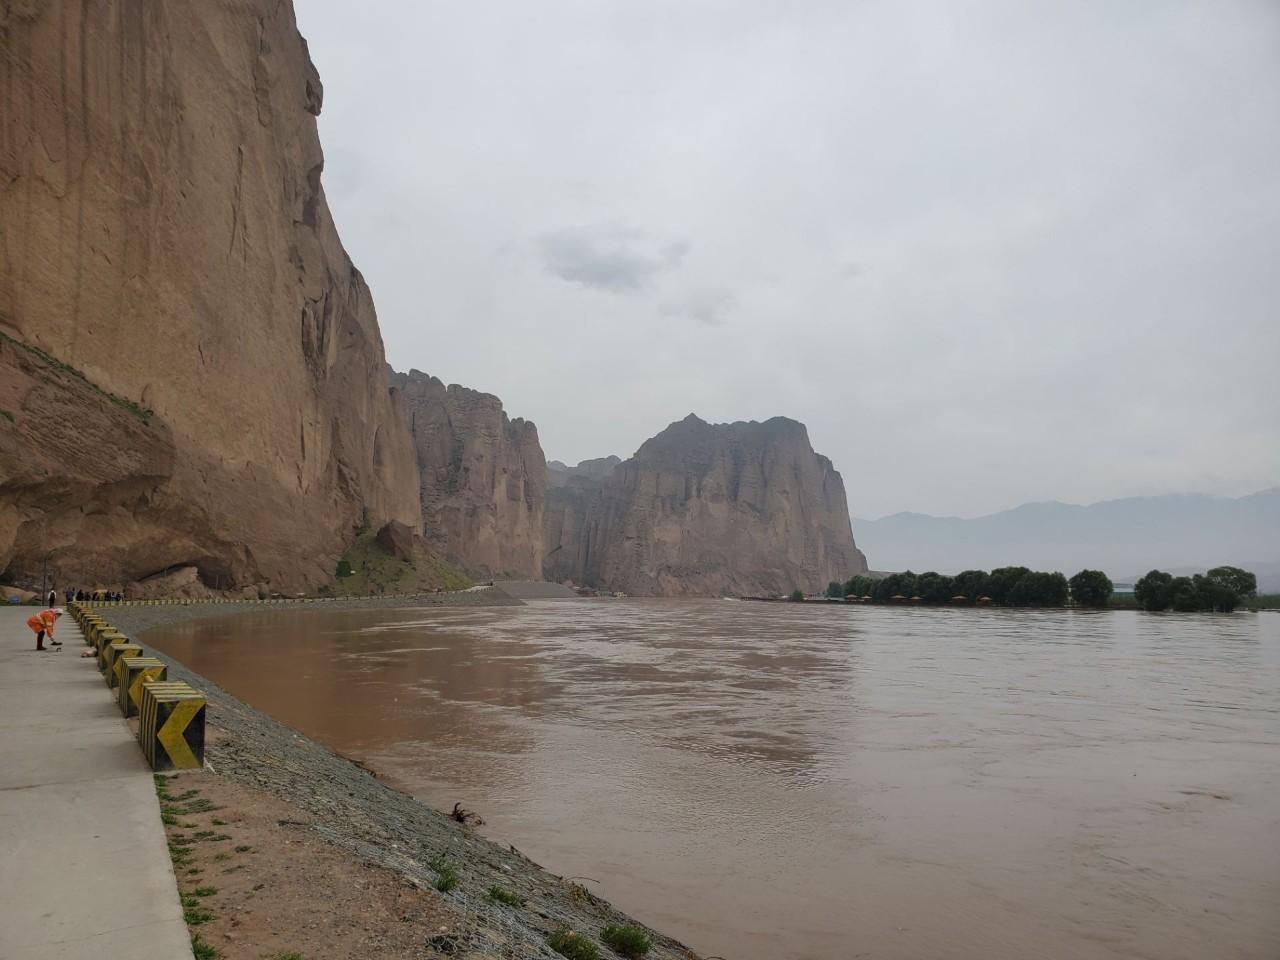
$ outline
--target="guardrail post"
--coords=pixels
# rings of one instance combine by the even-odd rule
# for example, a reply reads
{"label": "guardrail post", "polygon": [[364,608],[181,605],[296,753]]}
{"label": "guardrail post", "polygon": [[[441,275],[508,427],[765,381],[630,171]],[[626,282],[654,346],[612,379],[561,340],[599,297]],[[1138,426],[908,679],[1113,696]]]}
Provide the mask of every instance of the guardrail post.
{"label": "guardrail post", "polygon": [[141,654],[142,648],[137,644],[131,642],[125,637],[120,639],[114,639],[104,647],[104,659],[105,680],[110,688],[114,688],[118,682],[118,678],[115,667],[121,656],[136,656]]}
{"label": "guardrail post", "polygon": [[139,738],[145,755],[153,770],[177,769],[196,769],[203,766],[206,702],[203,695],[186,684],[179,682],[146,682],[141,685]]}
{"label": "guardrail post", "polygon": [[116,643],[111,646],[113,652],[109,666],[108,677],[108,686],[113,689],[120,685],[122,681],[122,666],[127,660],[143,656],[142,647],[135,643]]}
{"label": "guardrail post", "polygon": [[119,671],[118,702],[125,719],[140,714],[141,690],[144,683],[151,682],[166,681],[167,665],[156,657],[135,656],[117,661]]}

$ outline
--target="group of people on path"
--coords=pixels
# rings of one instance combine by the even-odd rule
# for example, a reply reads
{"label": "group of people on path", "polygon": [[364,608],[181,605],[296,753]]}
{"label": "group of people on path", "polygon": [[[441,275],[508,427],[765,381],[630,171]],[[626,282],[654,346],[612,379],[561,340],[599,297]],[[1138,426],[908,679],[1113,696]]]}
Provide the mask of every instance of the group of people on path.
{"label": "group of people on path", "polygon": [[[90,591],[68,588],[65,592],[65,599],[68,604],[74,602],[97,601],[103,602],[120,601],[124,599],[124,595],[117,591],[111,591],[100,589]],[[49,592],[50,606],[53,606],[57,598],[56,591],[52,590]]]}

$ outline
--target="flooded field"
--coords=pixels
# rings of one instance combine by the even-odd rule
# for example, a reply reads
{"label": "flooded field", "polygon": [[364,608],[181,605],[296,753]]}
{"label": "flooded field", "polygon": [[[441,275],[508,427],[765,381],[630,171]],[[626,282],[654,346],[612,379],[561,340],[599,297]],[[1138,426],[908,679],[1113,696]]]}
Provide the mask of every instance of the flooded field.
{"label": "flooded field", "polygon": [[1280,957],[1280,614],[1192,615],[859,608],[713,601],[542,601],[518,608],[266,613],[167,627],[145,639],[242,698],[348,756],[354,756],[438,808],[460,801],[486,818],[485,831],[703,952],[737,960],[1128,958],[1159,960]]}

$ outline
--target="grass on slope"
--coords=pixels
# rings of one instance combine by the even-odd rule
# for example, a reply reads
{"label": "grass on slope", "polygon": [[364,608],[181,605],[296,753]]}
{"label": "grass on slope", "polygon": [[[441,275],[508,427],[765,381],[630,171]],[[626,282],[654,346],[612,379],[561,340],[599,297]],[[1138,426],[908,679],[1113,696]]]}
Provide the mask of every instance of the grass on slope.
{"label": "grass on slope", "polygon": [[366,526],[357,531],[354,541],[338,565],[339,571],[350,570],[350,576],[336,576],[328,591],[336,595],[373,595],[424,591],[465,589],[473,584],[469,579],[439,557],[419,550],[411,560],[398,560],[377,542],[375,533]]}

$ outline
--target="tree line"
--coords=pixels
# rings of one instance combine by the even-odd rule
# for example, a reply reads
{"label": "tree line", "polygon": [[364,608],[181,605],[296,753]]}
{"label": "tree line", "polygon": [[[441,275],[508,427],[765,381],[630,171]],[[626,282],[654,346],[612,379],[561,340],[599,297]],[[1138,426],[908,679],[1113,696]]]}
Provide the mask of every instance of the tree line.
{"label": "tree line", "polygon": [[1152,570],[1135,583],[1135,599],[1144,610],[1155,611],[1170,609],[1186,612],[1206,611],[1231,612],[1246,598],[1255,596],[1257,592],[1256,576],[1252,573],[1233,566],[1219,566],[1201,575],[1175,577],[1163,571]]}
{"label": "tree line", "polygon": [[[832,581],[826,590],[827,597],[867,599],[876,603],[911,601],[937,604],[958,602],[1030,607],[1054,607],[1066,605],[1069,600],[1080,606],[1100,608],[1109,605],[1115,586],[1103,571],[1084,569],[1069,578],[1058,572],[1034,571],[1026,567],[1012,566],[990,570],[968,570],[952,577],[932,571],[921,573],[906,571],[881,578],[854,576],[846,582]],[[1242,599],[1256,594],[1256,577],[1240,568],[1223,566],[1193,577],[1175,577],[1154,569],[1135,584],[1135,599],[1145,610],[1211,610],[1229,612],[1239,605]]]}
{"label": "tree line", "polygon": [[885,603],[901,600],[916,600],[928,603],[948,603],[959,600],[1019,606],[1063,606],[1067,601],[1071,584],[1062,573],[1034,571],[1026,567],[1012,566],[989,571],[970,570],[951,576],[931,571],[917,574],[909,570],[879,578],[855,575],[845,583],[833,582],[828,586],[827,595],[836,598],[844,597],[871,598],[872,602]]}

